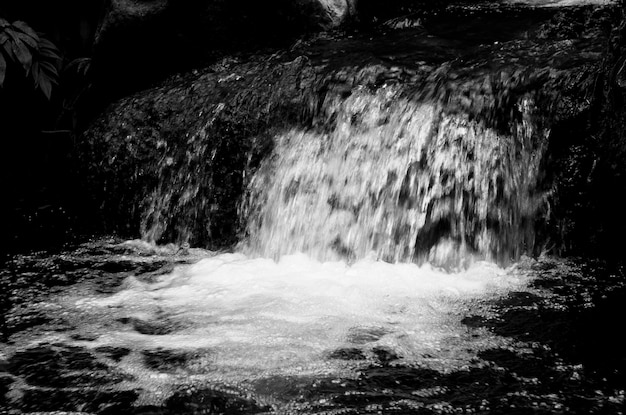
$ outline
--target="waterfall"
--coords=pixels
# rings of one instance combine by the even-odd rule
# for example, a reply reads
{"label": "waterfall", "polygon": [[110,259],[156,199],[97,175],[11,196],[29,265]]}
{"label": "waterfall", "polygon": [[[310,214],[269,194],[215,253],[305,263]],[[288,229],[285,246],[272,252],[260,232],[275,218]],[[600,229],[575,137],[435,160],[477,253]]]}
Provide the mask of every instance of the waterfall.
{"label": "waterfall", "polygon": [[[462,268],[480,259],[507,265],[526,253],[535,254],[559,235],[559,189],[557,171],[559,140],[567,140],[568,122],[586,119],[598,87],[597,74],[606,45],[603,20],[591,8],[552,17],[553,12],[532,10],[542,17],[526,29],[518,13],[487,17],[497,24],[521,24],[515,29],[490,30],[480,21],[465,21],[477,32],[434,24],[430,28],[394,30],[369,37],[366,33],[323,37],[298,43],[289,51],[224,60],[202,71],[185,75],[117,103],[85,135],[83,152],[93,165],[85,172],[113,230],[159,244],[172,242],[218,251],[237,251],[253,257],[275,258],[300,252],[321,261],[345,260],[352,263],[367,257],[388,262],[429,263],[448,268]],[[583,32],[562,33],[560,19],[574,19]]]}
{"label": "waterfall", "polygon": [[322,260],[375,258],[390,262],[429,262],[448,267],[465,266],[475,258],[507,263],[533,248],[533,222],[544,195],[537,189],[541,176],[540,163],[546,147],[548,130],[537,127],[534,121],[535,107],[531,96],[522,96],[515,106],[520,115],[511,123],[510,133],[503,133],[464,113],[447,111],[442,101],[413,99],[397,84],[383,86],[374,90],[364,87],[356,88],[347,98],[340,94],[329,94],[323,102],[321,128],[294,128],[277,135],[273,153],[266,158],[252,179],[241,213],[247,220],[246,251],[262,256],[278,258],[282,255],[303,252]]}

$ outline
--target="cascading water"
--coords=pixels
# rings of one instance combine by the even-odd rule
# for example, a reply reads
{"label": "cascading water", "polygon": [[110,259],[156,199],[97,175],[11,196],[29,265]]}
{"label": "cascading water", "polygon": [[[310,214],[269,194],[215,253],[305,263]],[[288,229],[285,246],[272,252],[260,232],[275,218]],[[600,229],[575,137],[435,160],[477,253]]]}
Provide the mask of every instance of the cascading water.
{"label": "cascading water", "polygon": [[267,159],[251,182],[248,204],[242,213],[248,220],[249,248],[253,253],[276,258],[288,253],[304,252],[322,260],[361,259],[370,255],[388,262],[430,262],[437,265],[461,265],[473,259],[488,259],[506,263],[533,247],[533,220],[543,196],[536,190],[541,176],[540,164],[546,145],[547,132],[534,125],[532,98],[524,97],[518,104],[521,119],[512,126],[512,134],[500,133],[479,120],[472,120],[468,114],[448,114],[438,102],[411,100],[397,84],[372,91],[366,88],[358,88],[347,98],[332,96],[326,99],[322,113],[330,127],[328,131],[294,129],[277,136],[273,155]]}
{"label": "cascading water", "polygon": [[[195,381],[254,386],[277,376],[352,376],[357,368],[386,361],[448,370],[466,365],[474,350],[505,341],[486,335],[467,340],[458,321],[459,312],[474,300],[496,296],[527,284],[527,273],[498,267],[533,248],[533,221],[544,195],[538,190],[548,133],[535,106],[536,93],[520,93],[508,106],[514,110],[504,127],[492,121],[498,117],[493,103],[508,100],[507,93],[496,88],[475,93],[485,103],[479,112],[451,104],[463,100],[464,88],[450,94],[451,86],[434,82],[378,82],[389,70],[381,65],[356,69],[351,88],[331,88],[319,99],[304,99],[313,115],[298,127],[271,129],[272,147],[255,169],[241,155],[234,174],[245,188],[244,196],[227,206],[236,205],[246,234],[233,253],[219,253],[148,281],[129,276],[122,291],[111,296],[72,298],[68,301],[89,322],[101,333],[92,347],[139,347],[145,350],[196,350],[192,365]],[[210,217],[202,211],[220,187],[220,177],[212,172],[204,178],[185,169],[192,160],[195,167],[211,154],[202,171],[217,162],[223,140],[217,135],[214,152],[209,150],[211,129],[216,117],[212,117],[190,141],[199,152],[184,154],[185,168],[167,175],[151,195],[147,216],[156,222],[145,227],[147,236],[163,232],[170,218],[182,222],[176,215],[194,208],[192,217]],[[150,378],[150,390],[168,390],[175,381],[170,377]],[[305,58],[286,63],[285,70],[300,73],[310,69]],[[463,78],[466,86],[482,85],[491,78],[480,72]],[[140,372],[136,356],[120,363],[127,372]],[[142,328],[166,325],[156,336]],[[182,226],[178,235],[189,236],[192,228]],[[146,403],[160,399],[146,392]],[[183,188],[164,186],[170,180]],[[167,205],[175,206],[167,219]]]}
{"label": "cascading water", "polygon": [[[506,36],[479,33],[468,41],[432,36],[420,28],[380,35],[379,39],[323,39],[287,55],[224,65],[125,100],[87,133],[87,152],[98,160],[96,178],[110,212],[129,214],[145,240],[101,244],[57,258],[59,263],[77,263],[81,280],[38,303],[53,323],[15,334],[12,344],[0,349],[0,357],[17,356],[24,361],[11,362],[16,377],[29,372],[32,355],[76,356],[96,375],[71,372],[62,386],[52,385],[62,398],[99,375],[113,397],[131,391],[138,413],[379,413],[390,408],[400,413],[488,412],[482,397],[502,393],[503,407],[512,409],[534,381],[479,358],[486,349],[504,354],[534,346],[461,324],[462,317],[490,318],[486,301],[527,288],[534,274],[526,261],[504,268],[527,253],[536,252],[535,221],[549,209],[543,165],[549,158],[550,126],[584,110],[604,42],[593,33],[568,41],[544,28],[534,34],[518,28]],[[19,399],[41,386],[47,395],[51,386],[41,377],[15,382],[8,392]],[[464,390],[478,401],[463,407],[456,386],[431,387],[447,372],[454,381],[470,378]],[[561,366],[550,372],[550,386],[565,375]],[[565,399],[545,391],[545,402],[562,405]],[[522,26],[514,9],[503,23]],[[513,300],[542,296],[535,288]],[[193,247],[230,248],[230,252],[208,251]],[[156,246],[154,242],[178,242],[178,246]],[[488,384],[471,376],[491,376]],[[464,16],[463,23],[482,25]],[[83,411],[89,404],[67,408]],[[502,20],[485,12],[488,21]]]}
{"label": "cascading water", "polygon": [[[125,209],[135,213],[127,227],[141,227],[142,239],[157,243],[172,242],[219,250],[236,246],[250,255],[278,258],[282,254],[302,252],[322,260],[345,259],[352,261],[371,256],[389,262],[429,262],[447,267],[462,267],[478,259],[510,264],[525,253],[536,254],[544,241],[535,239],[535,220],[547,218],[550,182],[543,178],[550,131],[559,118],[576,117],[588,106],[602,43],[595,30],[579,41],[545,40],[549,29],[538,28],[535,34],[511,32],[509,42],[492,41],[481,33],[464,42],[407,31],[394,32],[383,39],[334,40],[266,60],[222,65],[181,84],[163,89],[155,101],[151,92],[122,104],[136,110],[111,112],[125,120],[94,127],[89,134],[90,151],[107,161],[97,165],[108,173],[93,179],[114,195],[102,195],[114,213]],[[138,124],[143,127],[129,134],[127,124]]]}

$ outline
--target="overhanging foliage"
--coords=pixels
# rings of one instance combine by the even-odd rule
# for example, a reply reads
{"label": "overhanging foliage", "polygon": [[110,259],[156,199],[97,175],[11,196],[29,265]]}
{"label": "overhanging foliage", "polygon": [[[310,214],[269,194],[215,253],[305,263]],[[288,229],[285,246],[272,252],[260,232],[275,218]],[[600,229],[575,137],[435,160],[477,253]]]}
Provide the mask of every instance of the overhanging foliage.
{"label": "overhanging foliage", "polygon": [[47,99],[51,98],[52,84],[58,84],[58,66],[61,60],[59,51],[53,43],[42,35],[35,32],[29,25],[22,21],[17,21],[10,23],[4,19],[0,18],[0,88],[4,85],[9,65],[15,65],[23,69],[26,76],[31,78],[35,87],[40,89]]}

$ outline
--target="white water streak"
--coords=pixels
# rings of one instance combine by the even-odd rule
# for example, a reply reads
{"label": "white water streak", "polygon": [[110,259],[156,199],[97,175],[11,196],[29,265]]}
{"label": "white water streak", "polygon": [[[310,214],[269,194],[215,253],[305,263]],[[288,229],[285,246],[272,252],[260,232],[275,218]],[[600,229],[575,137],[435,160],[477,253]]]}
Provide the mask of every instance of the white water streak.
{"label": "white water streak", "polygon": [[434,104],[413,102],[402,97],[400,88],[387,87],[373,93],[365,89],[355,91],[346,99],[339,97],[325,103],[328,119],[335,119],[329,132],[295,129],[277,137],[274,156],[268,159],[252,181],[249,200],[243,215],[248,218],[249,252],[263,256],[277,258],[285,254],[304,252],[323,260],[366,258],[372,251],[376,257],[391,262],[428,260],[432,263],[448,265],[466,265],[473,258],[508,261],[517,257],[532,243],[532,220],[541,197],[535,193],[546,132],[535,130],[532,120],[532,102],[526,98],[518,107],[524,118],[515,124],[513,136],[502,135],[465,115],[447,115]]}

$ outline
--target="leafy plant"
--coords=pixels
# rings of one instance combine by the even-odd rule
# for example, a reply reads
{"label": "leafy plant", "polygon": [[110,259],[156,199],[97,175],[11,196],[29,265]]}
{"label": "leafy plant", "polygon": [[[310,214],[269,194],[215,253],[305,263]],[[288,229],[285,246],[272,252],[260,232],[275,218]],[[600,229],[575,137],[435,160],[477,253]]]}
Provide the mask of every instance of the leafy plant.
{"label": "leafy plant", "polygon": [[40,89],[47,99],[50,99],[53,84],[57,85],[59,76],[58,67],[61,60],[59,52],[55,45],[41,34],[36,33],[29,25],[22,21],[17,21],[10,23],[4,19],[0,18],[0,87],[3,87],[7,72],[7,68],[10,63],[22,67],[27,77],[31,77],[35,87]]}

